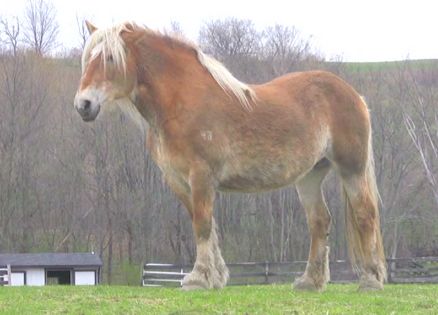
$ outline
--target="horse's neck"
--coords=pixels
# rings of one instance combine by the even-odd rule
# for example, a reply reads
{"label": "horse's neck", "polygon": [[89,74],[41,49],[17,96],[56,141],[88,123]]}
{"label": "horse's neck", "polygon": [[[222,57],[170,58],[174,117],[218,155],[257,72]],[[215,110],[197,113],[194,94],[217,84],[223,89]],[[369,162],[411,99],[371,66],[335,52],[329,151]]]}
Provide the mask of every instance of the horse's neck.
{"label": "horse's neck", "polygon": [[136,109],[133,111],[128,112],[136,123],[145,120],[149,126],[151,128],[155,130],[159,125],[160,109],[157,105],[155,100],[149,96],[149,91],[145,84],[141,82],[139,82],[136,87],[133,91],[130,96],[130,100]]}
{"label": "horse's neck", "polygon": [[[197,71],[196,67],[202,67],[193,58],[193,64],[184,64],[178,59],[170,59],[169,54],[158,51],[151,52],[150,49],[140,62],[138,66],[137,79],[137,87],[133,101],[139,111],[153,129],[158,129],[163,128],[163,124],[170,119],[177,118],[186,108],[187,102],[195,102],[199,94],[191,93],[193,86],[201,86],[201,82],[206,80],[202,76],[203,71]],[[149,61],[147,56],[156,58]]]}

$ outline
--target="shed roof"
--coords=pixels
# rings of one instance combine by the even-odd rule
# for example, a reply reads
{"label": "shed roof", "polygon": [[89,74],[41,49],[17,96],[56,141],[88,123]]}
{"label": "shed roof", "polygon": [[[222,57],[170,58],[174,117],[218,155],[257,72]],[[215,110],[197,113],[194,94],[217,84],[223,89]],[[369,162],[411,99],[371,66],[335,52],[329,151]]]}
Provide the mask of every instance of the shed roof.
{"label": "shed roof", "polygon": [[0,265],[10,265],[13,267],[60,267],[58,266],[67,267],[79,266],[82,267],[91,267],[95,266],[98,267],[102,266],[102,261],[98,255],[91,253],[25,253],[13,254],[5,253],[0,255]]}

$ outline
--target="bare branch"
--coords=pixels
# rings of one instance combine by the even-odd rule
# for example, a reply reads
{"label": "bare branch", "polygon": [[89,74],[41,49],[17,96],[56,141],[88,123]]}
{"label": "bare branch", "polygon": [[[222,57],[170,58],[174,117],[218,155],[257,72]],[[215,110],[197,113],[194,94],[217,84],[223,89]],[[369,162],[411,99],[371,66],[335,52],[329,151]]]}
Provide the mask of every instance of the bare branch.
{"label": "bare branch", "polygon": [[230,18],[225,20],[218,20],[207,23],[201,28],[199,38],[200,46],[208,53],[222,60],[230,57],[241,56],[250,56],[256,53],[259,47],[260,34],[256,30],[251,20],[241,20],[234,18]]}
{"label": "bare branch", "polygon": [[87,28],[86,23],[87,18],[83,17],[78,17],[80,16],[76,15],[76,23],[78,30],[80,38],[80,47],[83,49],[89,36],[89,32]]}
{"label": "bare branch", "polygon": [[20,23],[18,17],[12,17],[13,21],[11,22],[9,21],[5,18],[0,20],[0,33],[3,33],[6,37],[4,41],[9,48],[12,50],[13,56],[16,56],[18,51],[19,38],[20,34]]}
{"label": "bare branch", "polygon": [[54,5],[47,0],[28,0],[27,6],[25,12],[25,19],[24,42],[32,48],[35,52],[37,54],[41,56],[47,53],[56,46],[56,41],[59,30],[59,25],[56,20],[56,11]]}
{"label": "bare branch", "polygon": [[404,113],[404,123],[410,137],[420,156],[426,176],[432,188],[435,200],[438,206],[438,184],[433,171],[431,168],[430,162],[428,160],[425,153],[426,149],[421,142],[415,124],[412,119],[408,114]]}

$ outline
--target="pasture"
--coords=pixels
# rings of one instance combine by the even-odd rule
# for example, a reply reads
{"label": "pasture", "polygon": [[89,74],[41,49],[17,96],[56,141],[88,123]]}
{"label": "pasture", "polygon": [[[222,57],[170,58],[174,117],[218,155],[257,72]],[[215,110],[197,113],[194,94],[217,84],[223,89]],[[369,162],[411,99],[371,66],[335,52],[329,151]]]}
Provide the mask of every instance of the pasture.
{"label": "pasture", "polygon": [[220,290],[184,292],[178,289],[117,286],[78,287],[66,286],[31,287],[0,287],[0,314],[7,314],[182,314],[319,314],[438,314],[438,285],[386,285],[384,291],[357,293],[357,284],[330,284],[324,293],[291,291],[291,284],[286,285],[232,286]]}

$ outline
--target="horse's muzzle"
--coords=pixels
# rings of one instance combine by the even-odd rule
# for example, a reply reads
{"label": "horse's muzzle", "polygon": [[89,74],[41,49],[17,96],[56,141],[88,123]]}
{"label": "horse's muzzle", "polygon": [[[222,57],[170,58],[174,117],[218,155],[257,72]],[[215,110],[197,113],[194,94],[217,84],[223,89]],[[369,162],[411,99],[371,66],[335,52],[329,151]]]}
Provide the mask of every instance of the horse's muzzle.
{"label": "horse's muzzle", "polygon": [[83,121],[87,122],[94,121],[99,113],[100,111],[100,106],[97,104],[93,104],[92,100],[82,98],[81,99],[75,100],[75,107],[78,112],[83,120]]}

